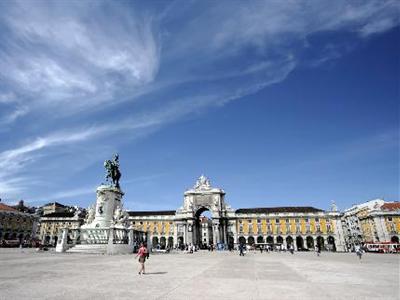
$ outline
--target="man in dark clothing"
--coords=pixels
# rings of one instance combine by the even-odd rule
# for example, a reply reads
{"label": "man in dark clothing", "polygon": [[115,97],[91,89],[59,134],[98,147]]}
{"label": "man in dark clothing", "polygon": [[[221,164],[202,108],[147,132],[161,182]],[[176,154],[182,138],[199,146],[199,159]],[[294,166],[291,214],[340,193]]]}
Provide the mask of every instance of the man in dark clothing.
{"label": "man in dark clothing", "polygon": [[240,256],[244,256],[244,245],[242,244],[239,245]]}

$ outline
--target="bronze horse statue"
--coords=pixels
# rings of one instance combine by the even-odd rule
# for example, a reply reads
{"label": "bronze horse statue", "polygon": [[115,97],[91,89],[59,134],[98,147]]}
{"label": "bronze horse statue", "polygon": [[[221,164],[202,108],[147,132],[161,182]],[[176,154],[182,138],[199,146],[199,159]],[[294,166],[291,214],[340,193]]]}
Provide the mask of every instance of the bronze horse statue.
{"label": "bronze horse statue", "polygon": [[119,182],[121,176],[121,172],[119,170],[119,155],[117,154],[115,154],[113,158],[113,160],[107,160],[104,162],[104,166],[107,172],[105,179],[107,181],[111,180],[112,184],[116,187],[118,188],[120,187]]}

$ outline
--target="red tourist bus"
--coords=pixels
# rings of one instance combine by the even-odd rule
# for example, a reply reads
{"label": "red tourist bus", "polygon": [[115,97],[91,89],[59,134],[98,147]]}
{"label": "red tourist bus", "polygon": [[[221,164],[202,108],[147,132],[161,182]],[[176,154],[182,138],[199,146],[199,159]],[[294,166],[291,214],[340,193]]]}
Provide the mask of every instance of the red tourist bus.
{"label": "red tourist bus", "polygon": [[386,242],[379,242],[377,243],[366,243],[365,246],[367,252],[382,253],[400,253],[400,244],[396,243]]}

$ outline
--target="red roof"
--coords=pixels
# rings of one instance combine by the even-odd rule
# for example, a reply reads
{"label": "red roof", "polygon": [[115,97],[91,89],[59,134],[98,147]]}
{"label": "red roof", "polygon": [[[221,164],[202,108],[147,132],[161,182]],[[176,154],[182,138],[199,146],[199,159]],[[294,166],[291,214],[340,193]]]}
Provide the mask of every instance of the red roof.
{"label": "red roof", "polygon": [[2,203],[0,203],[0,211],[11,211],[15,212],[13,211],[17,212],[17,210],[9,206]]}
{"label": "red roof", "polygon": [[382,211],[383,210],[391,211],[400,210],[400,202],[393,202],[389,203],[384,203],[381,207]]}

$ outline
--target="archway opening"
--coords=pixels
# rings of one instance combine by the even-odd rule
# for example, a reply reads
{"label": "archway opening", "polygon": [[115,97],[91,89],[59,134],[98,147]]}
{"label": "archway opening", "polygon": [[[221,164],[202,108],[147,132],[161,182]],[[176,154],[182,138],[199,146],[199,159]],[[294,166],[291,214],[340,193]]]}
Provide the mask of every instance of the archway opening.
{"label": "archway opening", "polygon": [[179,236],[178,239],[178,247],[181,249],[185,248],[184,247],[184,240],[183,236]]}
{"label": "archway opening", "polygon": [[279,236],[277,238],[277,244],[283,244],[283,237]]}
{"label": "archway opening", "polygon": [[254,237],[253,236],[249,236],[248,239],[248,243],[249,245],[253,245],[255,242]]}
{"label": "archway opening", "polygon": [[314,249],[314,241],[313,237],[309,236],[307,236],[306,240],[307,248],[310,249]]}
{"label": "archway opening", "polygon": [[239,244],[244,244],[242,245],[246,244],[246,240],[245,237],[241,236],[240,236],[238,240]]}
{"label": "archway opening", "polygon": [[399,237],[397,236],[392,236],[391,241],[393,243],[399,243]]}
{"label": "archway opening", "polygon": [[268,236],[266,240],[267,243],[271,245],[274,243],[274,240],[272,236]]}
{"label": "archway opening", "polygon": [[263,236],[258,236],[257,239],[257,244],[263,244],[264,243],[264,239]]}
{"label": "archway opening", "polygon": [[160,247],[161,249],[165,249],[166,247],[166,237],[162,236],[160,239]]}
{"label": "archway opening", "polygon": [[297,249],[301,251],[302,249],[303,251],[304,245],[304,241],[302,237],[301,236],[297,236],[296,239],[296,243]]}
{"label": "archway opening", "polygon": [[287,236],[289,237],[286,237],[286,242],[288,249],[293,243],[293,238],[291,236]]}
{"label": "archway opening", "polygon": [[335,240],[333,236],[328,236],[327,241],[328,245],[327,246],[329,251],[336,251],[336,249]]}
{"label": "archway opening", "polygon": [[168,248],[172,249],[174,246],[174,241],[173,237],[168,237]]}
{"label": "archway opening", "polygon": [[229,250],[233,249],[234,245],[234,236],[232,235],[231,234],[228,238],[228,246]]}
{"label": "archway opening", "polygon": [[199,246],[202,249],[206,249],[210,245],[214,244],[213,236],[212,219],[212,215],[208,208],[202,207],[196,212],[195,216],[193,232],[193,238],[194,244]]}
{"label": "archway opening", "polygon": [[322,236],[318,236],[316,240],[317,240],[317,244],[318,248],[322,251],[323,250],[325,250],[324,243],[324,238]]}
{"label": "archway opening", "polygon": [[159,240],[157,236],[153,236],[152,241],[152,248],[159,248]]}

